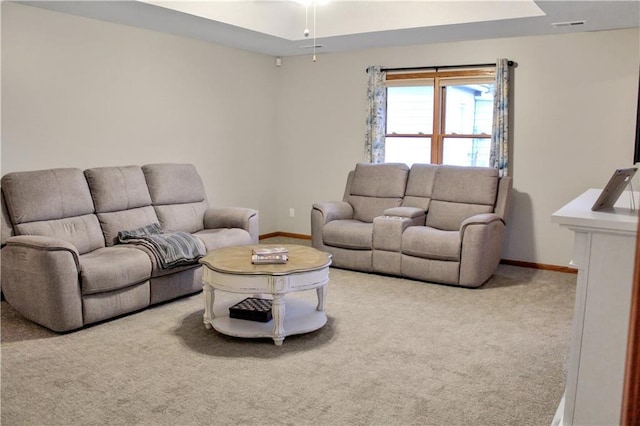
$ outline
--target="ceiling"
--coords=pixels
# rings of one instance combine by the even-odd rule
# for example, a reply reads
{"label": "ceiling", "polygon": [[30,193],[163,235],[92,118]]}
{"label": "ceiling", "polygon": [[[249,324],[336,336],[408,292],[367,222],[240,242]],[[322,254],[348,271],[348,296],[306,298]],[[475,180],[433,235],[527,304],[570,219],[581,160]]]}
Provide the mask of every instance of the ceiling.
{"label": "ceiling", "polygon": [[[394,1],[334,0],[319,2],[315,7],[315,28],[313,4],[306,9],[301,0],[160,1],[154,0],[134,1],[16,1],[19,3],[100,20],[184,36],[274,56],[306,55],[315,44],[319,53],[337,52],[378,47],[447,42],[465,40],[566,33],[640,27],[640,0],[626,1],[493,0],[456,0],[440,1],[432,0]],[[309,29],[310,36],[304,37],[305,27]]]}

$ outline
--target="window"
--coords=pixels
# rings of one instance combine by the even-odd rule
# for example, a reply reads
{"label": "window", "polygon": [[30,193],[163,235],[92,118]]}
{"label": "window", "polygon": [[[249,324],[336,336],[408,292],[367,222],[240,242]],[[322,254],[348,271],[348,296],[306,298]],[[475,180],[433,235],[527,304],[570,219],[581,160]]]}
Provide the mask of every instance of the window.
{"label": "window", "polygon": [[494,86],[494,70],[484,69],[413,73],[387,73],[386,81],[387,101],[386,109],[385,162],[422,163],[430,163],[469,166],[489,166],[489,161],[492,125]]}

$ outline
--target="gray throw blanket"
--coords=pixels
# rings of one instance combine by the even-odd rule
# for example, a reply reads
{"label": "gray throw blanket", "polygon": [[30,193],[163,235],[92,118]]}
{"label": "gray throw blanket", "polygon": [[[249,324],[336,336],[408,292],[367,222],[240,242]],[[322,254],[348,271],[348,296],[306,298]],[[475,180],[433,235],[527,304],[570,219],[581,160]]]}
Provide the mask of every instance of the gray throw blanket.
{"label": "gray throw blanket", "polygon": [[117,238],[120,243],[140,244],[150,250],[156,258],[159,265],[162,269],[166,269],[196,263],[200,258],[206,254],[206,249],[200,240],[188,233],[179,231],[162,231],[159,224],[155,223],[141,228],[127,231],[119,231]]}

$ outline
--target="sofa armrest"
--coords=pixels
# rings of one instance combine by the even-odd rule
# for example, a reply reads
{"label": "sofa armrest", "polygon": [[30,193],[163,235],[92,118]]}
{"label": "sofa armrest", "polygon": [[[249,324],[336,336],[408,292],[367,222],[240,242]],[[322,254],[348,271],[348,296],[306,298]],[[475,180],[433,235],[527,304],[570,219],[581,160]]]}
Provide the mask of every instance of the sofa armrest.
{"label": "sofa armrest", "polygon": [[14,309],[26,318],[57,332],[72,330],[83,326],[81,289],[79,279],[79,257],[77,249],[66,241],[40,236],[15,236],[8,239],[6,244],[2,249],[2,287],[5,298]]}
{"label": "sofa armrest", "polygon": [[460,230],[461,234],[460,278],[459,285],[466,287],[480,287],[495,271],[501,258],[505,227],[504,221],[497,215],[492,213],[474,215],[462,222]]}
{"label": "sofa armrest", "polygon": [[464,233],[466,228],[471,225],[486,225],[494,221],[501,221],[504,226],[504,222],[502,218],[496,214],[492,213],[485,213],[481,214],[477,214],[466,219],[461,223],[460,228],[460,232]]}
{"label": "sofa armrest", "polygon": [[418,218],[422,216],[423,218],[427,215],[424,209],[413,207],[399,206],[401,207],[394,207],[386,209],[383,213],[386,216],[390,216],[408,218],[414,219]]}
{"label": "sofa armrest", "polygon": [[13,236],[8,239],[5,246],[12,246],[30,248],[34,250],[51,251],[51,252],[58,251],[65,251],[70,253],[78,270],[80,269],[79,258],[79,254],[75,246],[66,241],[45,236],[31,235],[22,235],[18,236]]}
{"label": "sofa armrest", "polygon": [[259,214],[257,210],[241,207],[210,207],[205,211],[204,218],[204,225],[205,229],[234,228],[238,228],[243,229],[249,232],[254,243],[258,243],[259,235],[258,226]]}
{"label": "sofa armrest", "polygon": [[332,201],[328,202],[313,203],[312,211],[318,211],[323,219],[322,224],[325,224],[331,221],[336,220],[352,219],[354,214],[353,207],[349,203],[342,201]]}
{"label": "sofa armrest", "polygon": [[323,241],[323,229],[326,224],[334,220],[353,219],[353,207],[348,203],[344,201],[329,201],[327,202],[320,202],[312,204],[311,217],[311,225],[312,247],[322,251],[327,251]]}
{"label": "sofa armrest", "polygon": [[[375,250],[380,250],[400,252],[403,232],[409,227],[424,225],[425,221],[424,211],[418,209],[423,213],[414,217],[405,217],[397,215],[385,215],[374,218],[373,225],[372,245]],[[390,211],[395,209],[388,209],[384,212]]]}

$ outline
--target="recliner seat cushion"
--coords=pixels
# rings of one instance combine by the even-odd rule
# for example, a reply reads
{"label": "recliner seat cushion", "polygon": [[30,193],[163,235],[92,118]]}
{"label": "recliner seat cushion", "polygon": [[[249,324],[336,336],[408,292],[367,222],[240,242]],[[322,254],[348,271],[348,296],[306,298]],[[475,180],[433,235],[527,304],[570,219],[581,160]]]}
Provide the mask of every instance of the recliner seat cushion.
{"label": "recliner seat cushion", "polygon": [[182,265],[169,268],[162,268],[156,256],[152,250],[144,245],[140,244],[133,244],[131,245],[126,245],[121,247],[127,247],[134,248],[146,254],[151,264],[151,282],[155,278],[163,276],[170,276],[180,272],[186,270],[193,268],[197,268],[200,266],[197,262],[192,264]]}
{"label": "recliner seat cushion", "polygon": [[424,226],[408,227],[402,235],[401,252],[406,255],[429,259],[452,261],[459,261],[461,250],[461,240],[459,231],[446,231]]}
{"label": "recliner seat cushion", "polygon": [[117,290],[146,281],[150,278],[152,265],[149,257],[144,251],[131,247],[114,246],[106,248],[102,248],[80,256],[80,267],[82,294],[84,295]]}
{"label": "recliner seat cushion", "polygon": [[373,224],[354,220],[336,220],[328,223],[323,230],[323,241],[325,245],[351,249],[368,250],[372,250],[373,228]]}

